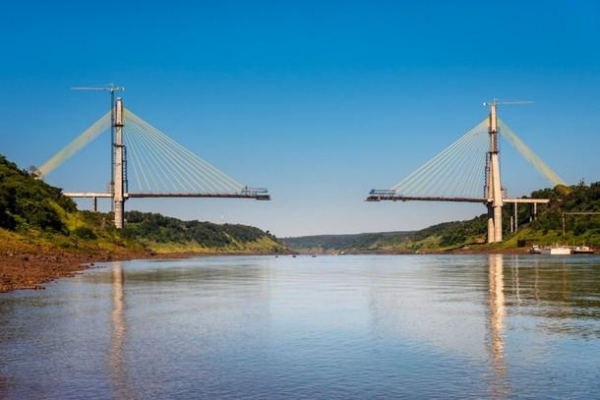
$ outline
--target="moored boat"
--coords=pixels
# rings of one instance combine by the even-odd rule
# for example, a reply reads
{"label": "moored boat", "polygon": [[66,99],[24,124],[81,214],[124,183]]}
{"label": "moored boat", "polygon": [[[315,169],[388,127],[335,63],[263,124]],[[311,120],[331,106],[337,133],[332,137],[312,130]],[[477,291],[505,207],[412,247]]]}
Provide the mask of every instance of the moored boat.
{"label": "moored boat", "polygon": [[537,245],[532,245],[532,247],[528,250],[529,254],[541,254],[541,248]]}
{"label": "moored boat", "polygon": [[594,253],[594,249],[593,249],[588,246],[583,245],[581,246],[577,246],[572,248],[572,253],[575,254],[592,254]]}
{"label": "moored boat", "polygon": [[558,255],[570,255],[571,253],[571,248],[566,246],[555,245],[557,246],[553,246],[543,247],[541,250],[541,254]]}

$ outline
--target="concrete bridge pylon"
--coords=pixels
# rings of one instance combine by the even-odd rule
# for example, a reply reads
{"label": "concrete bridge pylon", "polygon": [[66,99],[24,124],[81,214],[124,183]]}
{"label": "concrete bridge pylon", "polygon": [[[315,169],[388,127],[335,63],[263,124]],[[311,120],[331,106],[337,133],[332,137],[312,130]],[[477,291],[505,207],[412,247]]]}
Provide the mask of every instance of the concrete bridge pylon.
{"label": "concrete bridge pylon", "polygon": [[118,98],[115,106],[115,117],[113,123],[114,130],[113,155],[114,181],[113,198],[114,224],[117,229],[122,229],[124,225],[124,205],[125,201],[124,174],[124,168],[125,162],[124,155],[123,132],[124,123],[123,108],[123,103],[121,98]]}
{"label": "concrete bridge pylon", "polygon": [[502,215],[503,199],[500,175],[498,141],[497,104],[496,100],[489,103],[490,107],[489,118],[489,128],[490,148],[487,159],[486,178],[486,190],[488,217],[488,234],[487,243],[502,242]]}

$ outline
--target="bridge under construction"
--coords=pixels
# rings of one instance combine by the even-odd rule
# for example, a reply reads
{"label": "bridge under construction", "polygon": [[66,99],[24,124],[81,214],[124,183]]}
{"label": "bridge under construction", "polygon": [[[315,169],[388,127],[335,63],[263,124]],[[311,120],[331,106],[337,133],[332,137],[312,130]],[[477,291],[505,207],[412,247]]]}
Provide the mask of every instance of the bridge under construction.
{"label": "bridge under construction", "polygon": [[[64,195],[74,198],[91,198],[93,203],[93,209],[97,211],[97,202],[99,198],[109,198],[114,216],[114,225],[121,230],[124,224],[125,201],[129,198],[226,198],[270,200],[269,190],[262,188],[252,188],[242,184],[220,171],[164,134],[124,107],[122,98],[114,99],[114,92],[120,89],[112,86],[104,89],[111,91],[111,109],[39,168],[37,172],[38,177],[43,178],[62,163],[110,127],[111,137],[111,169],[110,192],[65,192]],[[133,185],[136,190],[129,190]]]}
{"label": "bridge under construction", "polygon": [[384,201],[422,201],[483,203],[487,208],[488,220],[487,243],[501,242],[503,233],[502,226],[502,210],[505,203],[514,203],[514,216],[511,229],[516,230],[517,224],[517,204],[528,204],[533,207],[533,216],[537,214],[537,204],[549,203],[549,199],[531,198],[507,198],[501,183],[498,138],[501,133],[519,152],[544,175],[553,186],[566,183],[555,173],[521,141],[513,131],[497,117],[497,106],[501,104],[514,104],[523,102],[499,102],[495,100],[484,104],[489,106],[489,113],[488,117],[439,154],[390,189],[380,190],[373,189],[365,200],[373,202]]}

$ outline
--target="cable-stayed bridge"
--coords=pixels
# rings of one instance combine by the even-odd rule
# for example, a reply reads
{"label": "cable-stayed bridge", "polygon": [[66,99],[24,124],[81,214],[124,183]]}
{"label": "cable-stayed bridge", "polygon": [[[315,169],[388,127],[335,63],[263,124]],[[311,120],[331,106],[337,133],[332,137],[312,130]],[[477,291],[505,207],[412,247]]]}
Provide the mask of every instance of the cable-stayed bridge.
{"label": "cable-stayed bridge", "polygon": [[[110,192],[64,192],[66,196],[77,198],[92,198],[96,210],[98,198],[111,198],[116,228],[122,228],[124,223],[124,205],[126,200],[130,198],[184,197],[207,198],[234,198],[264,200],[271,200],[267,189],[251,188],[238,182],[211,165],[124,107],[122,99],[118,98],[116,103],[112,100],[110,110],[40,167],[36,173],[41,179],[93,140],[110,128],[111,136],[111,171]],[[111,87],[111,96],[115,87]]]}
{"label": "cable-stayed bridge", "polygon": [[502,208],[504,203],[513,203],[515,207],[514,229],[516,229],[516,208],[519,203],[533,204],[534,210],[537,204],[548,203],[549,199],[517,198],[507,198],[501,182],[498,138],[499,134],[508,140],[553,186],[566,183],[555,173],[528,147],[520,139],[504,122],[497,117],[497,105],[502,104],[520,103],[518,102],[499,102],[494,100],[489,103],[483,103],[490,106],[488,117],[436,156],[391,188],[383,190],[372,189],[366,201],[437,201],[483,203],[488,208],[488,243],[502,241]]}

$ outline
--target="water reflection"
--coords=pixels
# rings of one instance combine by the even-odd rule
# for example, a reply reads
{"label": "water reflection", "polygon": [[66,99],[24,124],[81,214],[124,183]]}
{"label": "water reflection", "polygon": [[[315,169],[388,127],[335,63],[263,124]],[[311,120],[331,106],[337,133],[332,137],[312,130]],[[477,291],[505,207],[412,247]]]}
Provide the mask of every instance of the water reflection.
{"label": "water reflection", "polygon": [[111,381],[115,394],[115,398],[124,399],[130,399],[135,398],[127,384],[127,374],[124,365],[124,344],[126,333],[125,310],[125,292],[124,287],[125,277],[122,263],[118,261],[113,264],[112,277],[112,299],[113,309],[111,315],[111,337],[109,355],[109,362]]}
{"label": "water reflection", "polygon": [[512,259],[509,265],[511,280],[505,283],[505,292],[509,294],[505,302],[511,309],[511,314],[531,318],[537,322],[537,326],[547,333],[580,336],[586,338],[600,338],[600,331],[597,327],[596,321],[600,319],[600,299],[598,295],[600,291],[600,260],[597,256],[580,257],[576,256],[560,257],[553,256],[549,257],[523,257]]}
{"label": "water reflection", "polygon": [[494,379],[491,388],[491,394],[494,399],[504,399],[508,393],[506,382],[507,368],[505,359],[504,322],[506,314],[504,291],[504,277],[503,256],[500,254],[489,255],[488,261],[489,265],[488,279],[489,287],[488,293],[489,317],[488,323],[489,331],[488,344],[489,348],[491,364]]}
{"label": "water reflection", "polygon": [[0,298],[0,398],[126,398],[451,398],[596,398],[599,389],[600,317],[600,258],[565,258],[524,256],[481,255],[475,256],[365,256],[302,258],[204,258],[196,260],[113,263],[110,268],[92,270],[42,291],[15,293]]}

